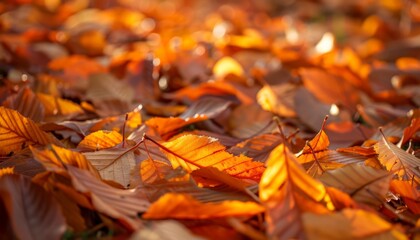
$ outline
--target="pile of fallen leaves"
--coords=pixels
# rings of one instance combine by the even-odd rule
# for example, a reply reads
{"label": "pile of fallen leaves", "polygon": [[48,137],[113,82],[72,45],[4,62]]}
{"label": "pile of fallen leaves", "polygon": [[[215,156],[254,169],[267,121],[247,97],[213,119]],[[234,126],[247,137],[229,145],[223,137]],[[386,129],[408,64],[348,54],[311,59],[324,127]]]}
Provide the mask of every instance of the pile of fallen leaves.
{"label": "pile of fallen leaves", "polygon": [[363,0],[349,1],[253,1],[151,1],[119,0],[99,1],[77,0],[7,0],[0,3],[0,198],[0,238],[41,239],[111,237],[142,239],[402,239],[420,238],[420,162],[419,158],[420,100],[420,1]]}

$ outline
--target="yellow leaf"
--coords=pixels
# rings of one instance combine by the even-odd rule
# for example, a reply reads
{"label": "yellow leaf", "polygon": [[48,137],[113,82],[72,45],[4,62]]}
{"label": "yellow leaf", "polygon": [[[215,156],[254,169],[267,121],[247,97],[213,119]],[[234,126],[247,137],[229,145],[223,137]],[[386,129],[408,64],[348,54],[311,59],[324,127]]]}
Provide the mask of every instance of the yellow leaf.
{"label": "yellow leaf", "polygon": [[22,149],[29,145],[46,145],[51,143],[61,145],[59,141],[52,136],[43,131],[31,120],[22,116],[21,114],[14,110],[8,109],[9,108],[0,107],[0,155],[6,155],[11,153]]}
{"label": "yellow leaf", "polygon": [[191,196],[183,194],[167,193],[158,200],[159,201],[154,202],[143,216],[146,219],[164,219],[168,218],[183,219],[206,219],[230,217],[251,216],[264,212],[264,207],[256,203],[252,202],[230,201],[224,201],[220,203],[202,203],[196,200]]}
{"label": "yellow leaf", "polygon": [[222,79],[229,74],[232,74],[237,76],[241,76],[245,73],[241,65],[234,59],[230,57],[224,57],[217,61],[218,62],[214,65],[213,70],[214,76],[218,79]]}
{"label": "yellow leaf", "polygon": [[101,130],[92,133],[87,136],[79,143],[78,148],[80,149],[97,151],[97,150],[109,148],[113,147],[122,142],[122,135],[119,133],[115,131],[105,131]]}

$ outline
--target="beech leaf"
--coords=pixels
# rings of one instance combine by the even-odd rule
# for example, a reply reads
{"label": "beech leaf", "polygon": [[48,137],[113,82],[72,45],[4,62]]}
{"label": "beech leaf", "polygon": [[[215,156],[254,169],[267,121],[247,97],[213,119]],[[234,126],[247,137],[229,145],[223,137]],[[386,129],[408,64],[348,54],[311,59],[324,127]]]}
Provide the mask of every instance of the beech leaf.
{"label": "beech leaf", "polygon": [[[11,227],[16,237],[20,239],[61,239],[66,229],[66,222],[61,212],[60,207],[56,200],[41,187],[31,182],[31,180],[21,175],[7,174],[0,177],[0,202],[3,202],[5,209],[8,215],[8,220],[2,216],[5,223]],[[2,236],[6,238],[15,238],[12,236]]]}
{"label": "beech leaf", "polygon": [[6,108],[0,106],[0,155],[6,155],[11,153],[22,149],[29,145],[44,145],[51,144],[62,145],[59,141],[52,136],[43,131],[31,120],[23,116],[19,113],[17,111]]}

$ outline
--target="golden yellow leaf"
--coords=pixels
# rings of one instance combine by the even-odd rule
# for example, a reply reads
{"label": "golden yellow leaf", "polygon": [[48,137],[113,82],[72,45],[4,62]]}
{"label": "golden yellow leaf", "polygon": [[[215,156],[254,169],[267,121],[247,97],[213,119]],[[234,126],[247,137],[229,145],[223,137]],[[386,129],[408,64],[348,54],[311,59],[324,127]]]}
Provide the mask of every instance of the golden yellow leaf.
{"label": "golden yellow leaf", "polygon": [[230,74],[232,74],[238,76],[242,76],[244,73],[243,67],[234,59],[231,57],[224,57],[219,60],[216,63],[213,68],[213,72],[215,77],[218,79],[222,79],[226,76]]}
{"label": "golden yellow leaf", "polygon": [[100,130],[87,135],[78,145],[78,149],[98,151],[97,150],[109,148],[113,147],[122,142],[122,135],[119,133],[115,131],[108,131]]}
{"label": "golden yellow leaf", "polygon": [[42,150],[36,149],[38,148],[31,147],[31,150],[35,159],[39,161],[47,170],[54,171],[64,171],[66,166],[67,165],[71,165],[88,171],[98,178],[100,178],[98,173],[96,170],[85,157],[80,153],[69,150],[68,149],[59,147],[55,145],[50,145],[50,147],[46,149]]}
{"label": "golden yellow leaf", "polygon": [[302,213],[308,211],[318,213],[324,213],[334,209],[333,205],[325,187],[319,182],[308,175],[300,165],[292,152],[282,143],[272,151],[267,161],[267,168],[262,177],[260,183],[260,198],[266,207],[266,220],[268,224],[267,230],[269,238],[288,239],[301,237],[302,231]]}
{"label": "golden yellow leaf", "polygon": [[50,117],[58,115],[59,116],[69,116],[67,115],[74,116],[80,114],[84,112],[82,108],[77,104],[71,101],[50,95],[41,93],[37,93],[37,97],[42,103],[45,109],[45,113],[46,117]]}
{"label": "golden yellow leaf", "polygon": [[263,212],[265,207],[253,202],[229,201],[224,201],[220,203],[202,203],[196,200],[191,196],[183,194],[167,193],[158,200],[159,201],[154,202],[143,216],[146,219],[165,219],[169,218],[182,219],[208,219],[229,217],[252,216]]}
{"label": "golden yellow leaf", "polygon": [[234,177],[255,180],[259,180],[264,169],[263,163],[252,161],[252,159],[242,155],[240,156],[235,156],[229,153],[225,150],[225,146],[219,143],[216,139],[204,136],[190,135],[183,135],[171,141],[162,143],[164,152],[167,156],[174,169],[180,166],[190,172],[205,167],[213,167]]}
{"label": "golden yellow leaf", "polygon": [[61,143],[57,139],[43,131],[31,120],[22,116],[21,114],[14,110],[8,109],[9,108],[0,107],[0,155],[6,155],[22,149],[29,145],[46,145],[52,143],[52,144],[61,145]]}

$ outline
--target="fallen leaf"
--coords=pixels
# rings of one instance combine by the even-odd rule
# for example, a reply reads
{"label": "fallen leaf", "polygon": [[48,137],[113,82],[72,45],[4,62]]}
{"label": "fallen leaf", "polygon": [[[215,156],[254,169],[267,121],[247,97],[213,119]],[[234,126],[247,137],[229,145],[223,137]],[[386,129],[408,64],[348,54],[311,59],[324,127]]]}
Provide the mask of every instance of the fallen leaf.
{"label": "fallen leaf", "polygon": [[208,219],[239,216],[252,216],[263,212],[264,208],[258,204],[253,202],[225,201],[218,203],[202,203],[196,200],[192,197],[188,195],[182,194],[167,193],[158,200],[159,201],[154,202],[143,216],[146,219],[165,219],[169,218],[180,219]]}
{"label": "fallen leaf", "polygon": [[14,236],[3,236],[7,238],[34,239],[61,239],[66,229],[66,223],[59,206],[55,199],[39,186],[31,182],[31,180],[21,175],[7,174],[0,177],[0,194],[2,205],[7,216],[2,216],[6,221],[5,223],[13,230]]}
{"label": "fallen leaf", "polygon": [[278,238],[285,239],[302,237],[303,233],[303,223],[302,214],[308,211],[318,213],[325,213],[334,208],[325,187],[321,183],[307,175],[304,170],[299,164],[296,158],[284,144],[281,144],[272,151],[267,162],[267,168],[261,179],[259,195],[261,200],[266,207],[266,220],[268,224],[267,233],[270,238]]}
{"label": "fallen leaf", "polygon": [[29,145],[44,145],[51,144],[61,145],[59,141],[52,136],[42,131],[33,121],[29,119],[24,117],[19,113],[17,111],[6,108],[0,106],[0,155],[6,155],[22,149]]}
{"label": "fallen leaf", "polygon": [[79,149],[84,150],[88,150],[95,151],[108,148],[111,148],[122,142],[122,135],[119,133],[115,131],[104,131],[100,130],[92,133],[86,136],[83,140],[79,142],[78,147]]}
{"label": "fallen leaf", "polygon": [[7,108],[12,109],[17,111],[25,117],[29,118],[35,122],[41,122],[44,118],[44,111],[45,111],[44,107],[40,101],[30,88],[26,87],[21,89],[18,93],[9,97],[3,102],[3,106]]}
{"label": "fallen leaf", "polygon": [[130,180],[130,173],[135,166],[136,162],[134,156],[133,149],[116,148],[111,149],[106,149],[93,152],[87,152],[82,154],[98,172],[103,179],[110,180],[114,181],[120,184],[126,188],[129,186]]}
{"label": "fallen leaf", "polygon": [[304,213],[303,218],[304,228],[308,239],[318,240],[325,239],[380,239],[384,238],[389,239],[408,239],[400,232],[393,228],[391,224],[382,219],[378,216],[372,213],[361,210],[345,209],[337,213],[324,214]]}
{"label": "fallen leaf", "polygon": [[392,177],[387,171],[375,169],[358,163],[347,165],[341,168],[325,172],[319,179],[322,182],[327,186],[333,187],[349,194],[356,201],[373,205],[378,206],[383,203],[385,196],[389,189],[389,185]]}
{"label": "fallen leaf", "polygon": [[165,148],[162,149],[170,161],[174,169],[180,166],[190,172],[197,169],[205,167],[213,167],[234,177],[245,179],[259,180],[263,171],[265,169],[262,163],[252,161],[252,159],[244,156],[235,156],[227,152],[224,146],[219,143],[215,139],[203,136],[189,135],[184,135],[174,140],[162,143]]}

